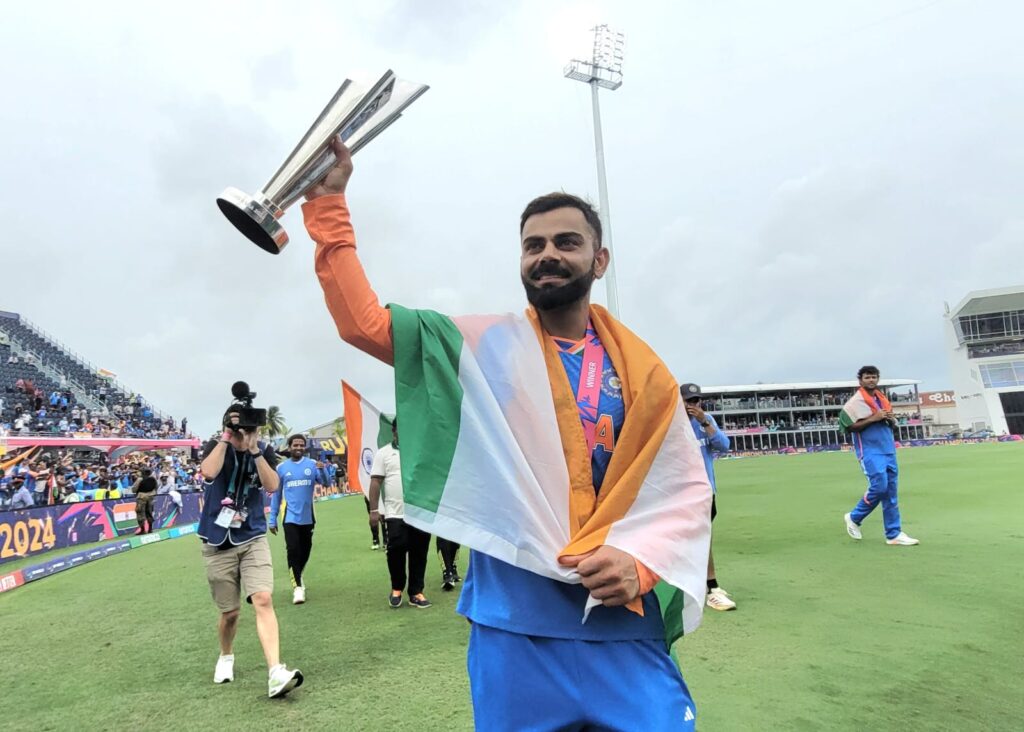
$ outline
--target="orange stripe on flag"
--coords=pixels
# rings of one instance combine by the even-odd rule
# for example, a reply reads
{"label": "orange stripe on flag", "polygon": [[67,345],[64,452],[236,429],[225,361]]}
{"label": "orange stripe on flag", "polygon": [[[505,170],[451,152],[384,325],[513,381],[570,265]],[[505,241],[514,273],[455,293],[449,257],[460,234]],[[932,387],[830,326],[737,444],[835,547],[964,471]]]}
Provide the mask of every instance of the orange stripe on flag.
{"label": "orange stripe on flag", "polygon": [[362,425],[361,395],[342,379],[343,405],[348,443],[346,452],[348,480],[350,487],[355,487],[365,494],[370,486],[362,486],[359,479],[363,425]]}

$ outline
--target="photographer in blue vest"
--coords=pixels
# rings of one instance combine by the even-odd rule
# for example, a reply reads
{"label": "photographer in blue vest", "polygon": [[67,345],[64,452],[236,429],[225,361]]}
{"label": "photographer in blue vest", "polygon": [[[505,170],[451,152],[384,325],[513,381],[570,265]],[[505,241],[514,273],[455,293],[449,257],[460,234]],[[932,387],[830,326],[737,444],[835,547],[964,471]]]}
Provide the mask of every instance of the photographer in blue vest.
{"label": "photographer in blue vest", "polygon": [[269,670],[268,696],[281,698],[304,681],[301,672],[280,663],[278,623],[272,602],[273,572],[270,549],[266,536],[267,528],[263,492],[273,493],[279,486],[274,448],[258,442],[258,421],[263,411],[251,408],[251,397],[246,404],[233,403],[224,414],[224,432],[205,446],[201,470],[204,479],[205,497],[198,530],[211,593],[220,613],[219,628],[220,654],[213,681],[218,684],[233,681],[233,643],[240,611],[240,593],[243,587],[247,600],[254,608],[257,632]]}

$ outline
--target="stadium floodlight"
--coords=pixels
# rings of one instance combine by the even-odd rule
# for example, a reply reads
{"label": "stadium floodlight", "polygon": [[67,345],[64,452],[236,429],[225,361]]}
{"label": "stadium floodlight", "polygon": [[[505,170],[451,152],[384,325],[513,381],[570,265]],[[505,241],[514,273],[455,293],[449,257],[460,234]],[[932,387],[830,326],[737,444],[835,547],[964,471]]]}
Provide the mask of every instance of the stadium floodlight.
{"label": "stadium floodlight", "polygon": [[[624,51],[624,34],[611,31],[605,23],[592,29],[594,33],[593,57],[589,61],[573,59],[564,69],[564,77],[586,83],[591,86],[596,156],[598,173],[600,217],[602,221],[604,245],[611,251],[612,236],[605,167],[598,92],[599,88],[614,90],[622,85],[622,66]],[[615,262],[613,257],[606,274],[606,286],[609,310],[615,318],[619,316],[618,298],[615,274]]]}

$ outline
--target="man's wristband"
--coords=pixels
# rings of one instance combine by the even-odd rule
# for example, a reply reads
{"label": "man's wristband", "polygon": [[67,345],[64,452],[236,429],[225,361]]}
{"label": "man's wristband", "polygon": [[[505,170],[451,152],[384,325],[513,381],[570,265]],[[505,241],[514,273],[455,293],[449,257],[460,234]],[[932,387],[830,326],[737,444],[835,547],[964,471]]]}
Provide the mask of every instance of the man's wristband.
{"label": "man's wristband", "polygon": [[710,422],[708,421],[704,421],[706,422],[702,422],[701,425],[702,427],[706,428],[710,426]]}
{"label": "man's wristband", "polygon": [[259,458],[264,456],[262,452],[250,452],[249,454],[255,459]]}
{"label": "man's wristband", "polygon": [[379,510],[377,509],[370,509],[370,513],[379,513]]}

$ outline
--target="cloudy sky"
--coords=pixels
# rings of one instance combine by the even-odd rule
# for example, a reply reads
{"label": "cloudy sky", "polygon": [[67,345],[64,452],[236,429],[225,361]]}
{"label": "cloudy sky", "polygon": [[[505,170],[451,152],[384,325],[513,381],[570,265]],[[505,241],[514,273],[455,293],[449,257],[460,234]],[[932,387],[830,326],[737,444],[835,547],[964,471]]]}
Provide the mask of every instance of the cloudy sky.
{"label": "cloudy sky", "polygon": [[848,378],[864,362],[878,363],[885,376],[918,378],[930,389],[949,386],[943,336],[943,302],[957,303],[968,290],[1024,283],[1024,44],[1020,43],[1024,6],[1012,0],[911,0],[599,2],[346,1],[301,3],[23,3],[5,8],[0,41],[6,100],[0,107],[1,308],[19,312],[178,418],[186,414],[201,432],[213,429],[235,379],[244,378],[296,428],[327,421],[341,412],[338,382],[344,377],[385,410],[393,407],[391,370],[339,341],[313,271],[313,250],[296,207],[283,220],[293,242],[276,258],[243,240],[218,213],[213,200],[229,184],[253,193],[268,179],[346,75],[374,75],[387,68],[432,88],[399,122],[358,156],[349,194],[363,262],[382,300],[456,313],[517,310],[525,304],[518,277],[518,215],[526,200],[558,188],[598,199],[588,87],[561,78],[564,62],[587,51],[589,27],[604,21],[626,34],[625,84],[601,97],[622,319],[655,347],[679,379],[718,384]]}

